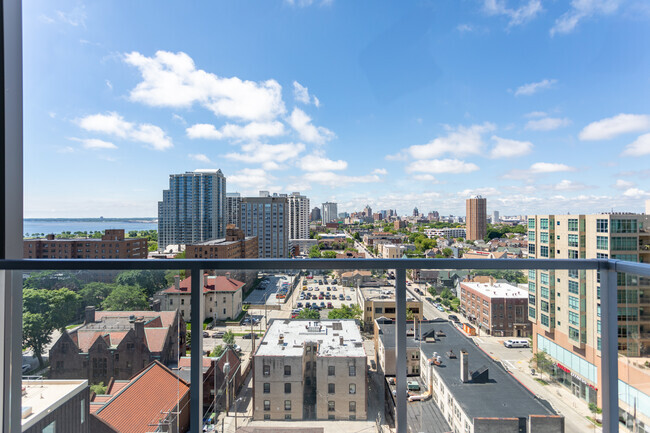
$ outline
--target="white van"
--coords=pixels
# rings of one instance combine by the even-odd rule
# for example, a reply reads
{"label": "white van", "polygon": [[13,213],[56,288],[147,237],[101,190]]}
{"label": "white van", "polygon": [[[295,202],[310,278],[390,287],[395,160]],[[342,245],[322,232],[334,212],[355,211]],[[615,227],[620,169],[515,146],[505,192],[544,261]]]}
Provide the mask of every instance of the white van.
{"label": "white van", "polygon": [[530,347],[529,340],[525,339],[509,339],[511,340],[507,340],[503,343],[505,347],[510,348],[526,348]]}

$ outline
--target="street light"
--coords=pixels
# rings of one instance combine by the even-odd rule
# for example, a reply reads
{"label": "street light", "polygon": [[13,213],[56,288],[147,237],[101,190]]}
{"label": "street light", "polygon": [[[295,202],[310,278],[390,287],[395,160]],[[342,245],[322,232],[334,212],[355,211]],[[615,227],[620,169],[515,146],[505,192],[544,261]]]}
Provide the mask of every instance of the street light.
{"label": "street light", "polygon": [[235,433],[237,430],[237,420],[238,404],[242,399],[243,398],[239,398],[235,400]]}

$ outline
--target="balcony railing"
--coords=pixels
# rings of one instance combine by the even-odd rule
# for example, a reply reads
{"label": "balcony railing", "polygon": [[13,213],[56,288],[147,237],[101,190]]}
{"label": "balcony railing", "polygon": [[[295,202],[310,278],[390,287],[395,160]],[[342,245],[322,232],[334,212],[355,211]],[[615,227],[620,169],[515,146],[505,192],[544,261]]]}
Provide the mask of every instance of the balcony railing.
{"label": "balcony railing", "polygon": [[[617,297],[617,271],[650,277],[650,265],[601,259],[587,260],[582,259],[556,260],[543,259],[527,260],[453,259],[320,259],[304,260],[270,259],[227,260],[209,259],[159,260],[76,260],[62,259],[56,260],[38,259],[34,260],[0,260],[0,272],[8,271],[10,278],[3,279],[10,287],[12,297],[5,307],[5,341],[11,341],[12,355],[4,357],[12,372],[11,385],[3,390],[5,400],[12,400],[11,422],[13,431],[20,431],[20,382],[22,327],[21,312],[22,294],[22,270],[165,270],[186,269],[192,277],[191,300],[191,311],[204,311],[200,287],[203,270],[254,270],[258,271],[279,270],[374,270],[395,269],[396,305],[396,371],[397,395],[405,395],[407,390],[406,375],[406,313],[406,270],[414,269],[464,270],[468,269],[519,270],[535,269],[543,270],[575,269],[600,271],[602,332],[601,351],[601,371],[603,432],[618,432]],[[202,427],[203,387],[191,386],[190,411],[192,432],[200,432]],[[202,351],[192,350],[191,355],[191,384],[202,384]],[[396,403],[396,432],[403,433],[407,432],[406,400],[397,398]],[[201,332],[193,332],[191,336],[191,347],[203,347],[203,337]],[[201,329],[201,314],[191,314],[191,329]]]}

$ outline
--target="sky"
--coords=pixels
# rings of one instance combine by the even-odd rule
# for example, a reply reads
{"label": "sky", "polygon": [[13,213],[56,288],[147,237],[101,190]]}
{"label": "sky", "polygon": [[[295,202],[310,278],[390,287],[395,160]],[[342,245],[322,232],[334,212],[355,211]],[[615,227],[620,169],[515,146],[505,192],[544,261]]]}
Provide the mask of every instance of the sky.
{"label": "sky", "polygon": [[282,193],[301,192],[311,199],[312,208],[326,201],[337,201],[339,211],[395,209],[401,214],[411,214],[414,207],[425,213],[435,210],[444,215],[465,215],[465,199],[476,194],[487,198],[488,211],[509,215],[549,213],[643,212],[650,193],[650,5],[644,0],[433,0],[393,1],[357,0],[101,1],[35,0],[23,3],[24,149],[24,217],[116,217],[155,216],[170,174],[203,169],[221,169],[227,180],[227,191],[256,196],[259,189]]}

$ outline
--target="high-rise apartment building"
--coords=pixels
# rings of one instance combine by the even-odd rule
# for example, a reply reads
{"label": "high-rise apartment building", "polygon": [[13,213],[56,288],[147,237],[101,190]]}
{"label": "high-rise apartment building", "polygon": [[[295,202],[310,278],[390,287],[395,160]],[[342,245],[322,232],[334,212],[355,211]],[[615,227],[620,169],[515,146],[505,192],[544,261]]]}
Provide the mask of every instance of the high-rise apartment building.
{"label": "high-rise apartment building", "polygon": [[337,211],[337,203],[330,202],[322,203],[322,223],[325,224],[332,222],[336,222],[338,214]]}
{"label": "high-rise apartment building", "polygon": [[466,224],[467,240],[481,240],[487,235],[487,203],[486,199],[479,196],[475,196],[477,197],[466,199]]}
{"label": "high-rise apartment building", "polygon": [[[529,275],[529,290],[528,317],[533,323],[533,347],[535,352],[543,350],[549,355],[556,367],[556,379],[570,389],[574,394],[590,403],[600,404],[601,377],[599,373],[601,360],[600,275],[597,271],[574,270],[530,270]],[[630,213],[613,213],[590,215],[537,215],[528,217],[528,238],[529,258],[583,259],[604,258],[650,263],[650,235],[648,231],[650,216]],[[630,275],[618,274],[618,314],[619,356],[619,371],[629,371],[622,359],[650,357],[650,300],[650,280]],[[633,401],[620,403],[623,409],[631,412],[633,404]]]}
{"label": "high-rise apartment building", "polygon": [[260,191],[260,197],[243,197],[240,206],[241,229],[246,236],[257,236],[258,242],[259,258],[286,258],[288,254],[289,241],[288,210],[288,200],[286,196],[271,195],[266,191]]}
{"label": "high-rise apartment building", "polygon": [[500,216],[499,211],[493,211],[492,216],[492,224],[495,224],[499,222],[500,220]]}
{"label": "high-rise apartment building", "polygon": [[310,219],[312,221],[317,221],[321,220],[321,211],[319,207],[314,207],[311,212]]}
{"label": "high-rise apartment building", "polygon": [[240,227],[241,223],[240,216],[240,211],[241,197],[240,193],[226,193],[226,225],[232,224],[236,227]]}
{"label": "high-rise apartment building", "polygon": [[309,239],[310,201],[308,197],[302,195],[298,192],[294,192],[287,196],[288,204],[288,217],[289,239]]}
{"label": "high-rise apartment building", "polygon": [[197,171],[170,175],[169,184],[169,189],[163,191],[163,200],[158,203],[158,237],[159,249],[163,250],[169,245],[180,245],[191,244],[225,236],[226,218],[226,179],[221,170],[195,170]]}

